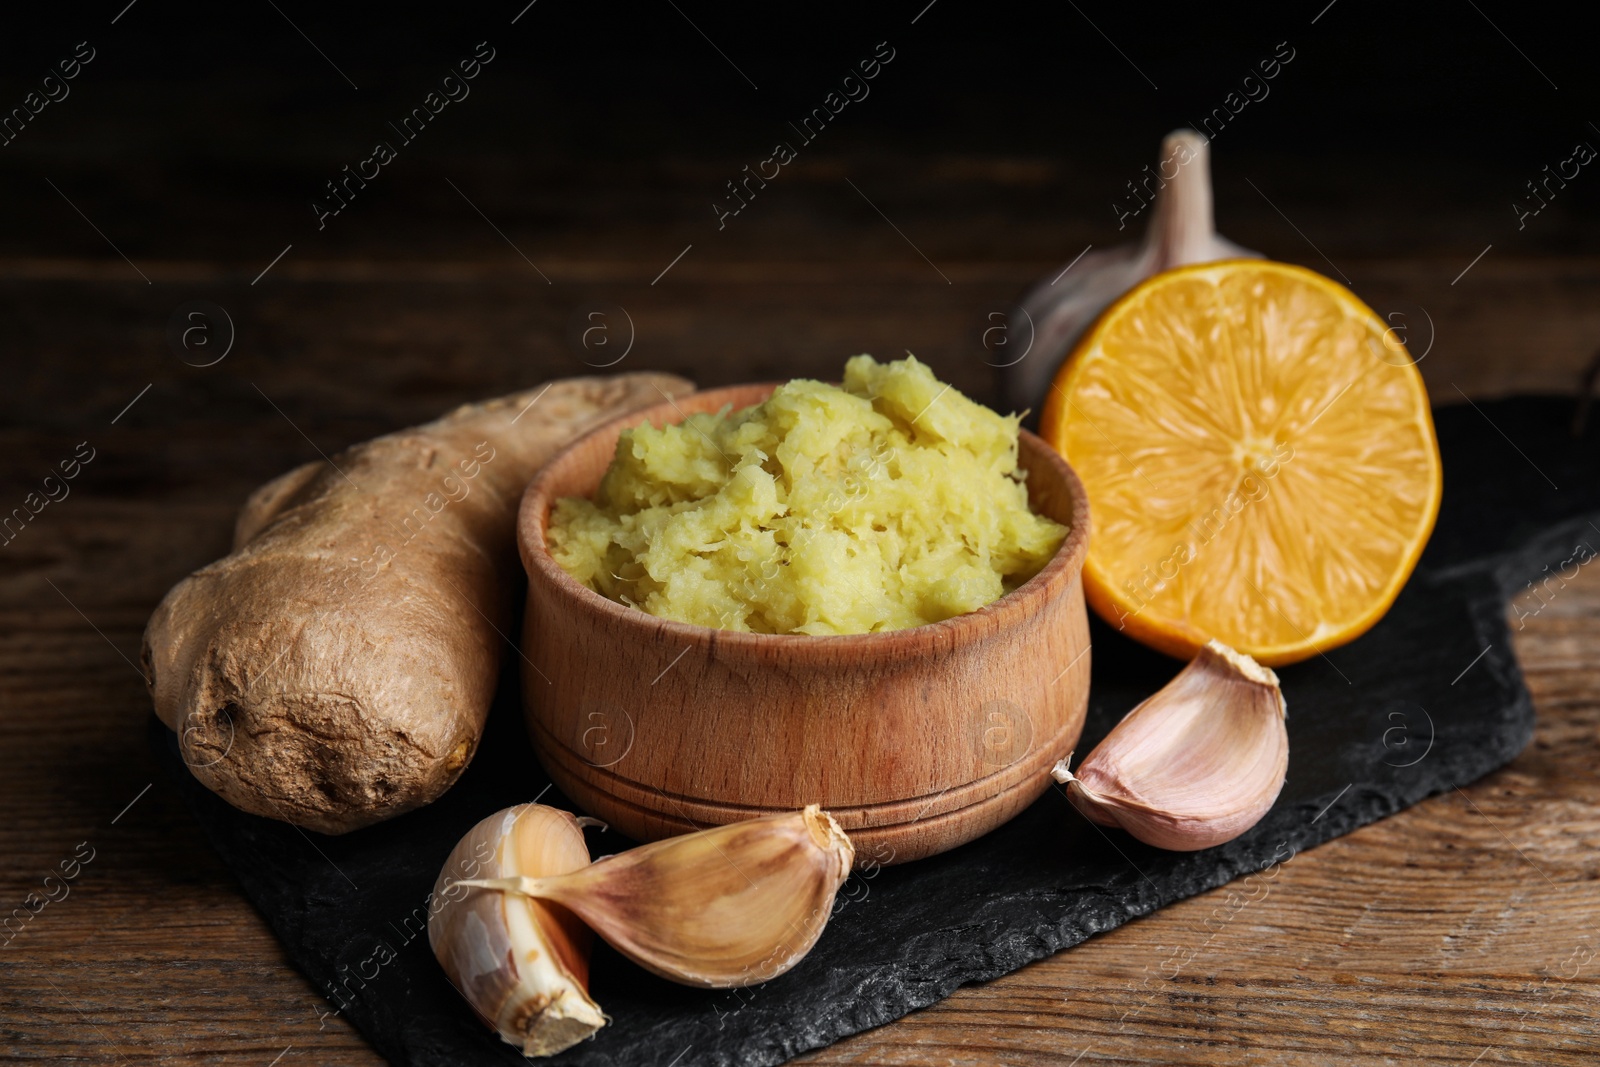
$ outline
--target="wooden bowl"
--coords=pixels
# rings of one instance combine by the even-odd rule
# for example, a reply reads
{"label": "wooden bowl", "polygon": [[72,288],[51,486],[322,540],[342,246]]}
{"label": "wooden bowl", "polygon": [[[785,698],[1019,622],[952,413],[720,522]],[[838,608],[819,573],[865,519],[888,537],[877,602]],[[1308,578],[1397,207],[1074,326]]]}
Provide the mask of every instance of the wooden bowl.
{"label": "wooden bowl", "polygon": [[706,391],[633,414],[591,432],[551,460],[528,486],[520,508],[518,542],[530,585],[522,634],[524,702],[535,749],[555,783],[577,804],[630,837],[646,841],[818,802],[851,834],[859,866],[904,862],[946,850],[982,835],[1020,812],[1050,786],[1049,768],[1076,745],[1086,712],[1090,661],[1081,576],[1090,528],[1084,488],[1066,462],[1038,437],[1023,431],[1019,450],[1033,509],[1071,527],[1057,555],[1029,582],[976,612],[931,624],[891,632],[838,636],[774,635],[727,631],[666,620],[609,600],[570,577],[548,554],[544,529],[556,498],[593,495],[625,427],[680,422],[686,415],[761,403],[776,386],[769,383]]}

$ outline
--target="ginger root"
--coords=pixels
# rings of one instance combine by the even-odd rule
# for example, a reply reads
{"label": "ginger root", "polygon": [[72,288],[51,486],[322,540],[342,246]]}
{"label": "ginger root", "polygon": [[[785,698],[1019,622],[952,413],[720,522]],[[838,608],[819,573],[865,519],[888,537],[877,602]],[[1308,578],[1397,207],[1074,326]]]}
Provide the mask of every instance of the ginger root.
{"label": "ginger root", "polygon": [[577,378],[459,409],[438,420],[354,446],[329,461],[305,464],[256,490],[237,519],[233,553],[177,583],[156,609],[144,634],[142,664],[158,717],[179,734],[180,751],[197,779],[239,809],[328,833],[348,832],[427,804],[451,786],[475,753],[492,698],[522,576],[515,546],[515,516],[524,487],[538,468],[575,437],[617,416],[693,390],[690,382],[664,374],[634,374],[607,378]]}

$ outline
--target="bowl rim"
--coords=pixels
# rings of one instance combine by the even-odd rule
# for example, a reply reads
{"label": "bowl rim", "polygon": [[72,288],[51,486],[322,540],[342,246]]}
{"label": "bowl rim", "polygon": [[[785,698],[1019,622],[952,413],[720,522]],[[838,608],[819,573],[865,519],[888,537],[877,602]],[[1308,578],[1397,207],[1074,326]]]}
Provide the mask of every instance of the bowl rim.
{"label": "bowl rim", "polygon": [[539,469],[524,490],[517,516],[517,544],[530,587],[537,582],[578,609],[605,617],[611,624],[644,637],[672,636],[696,644],[751,651],[788,650],[847,650],[889,653],[969,643],[1032,618],[1082,572],[1090,530],[1090,508],[1082,482],[1067,461],[1042,438],[1019,427],[1019,455],[1025,446],[1064,483],[1072,498],[1070,530],[1048,563],[1021,586],[970,612],[934,622],[894,630],[835,635],[775,634],[729,630],[660,617],[607,598],[574,578],[550,556],[544,532],[553,501],[547,487],[594,437],[620,432],[648,421],[660,425],[688,418],[679,403],[692,400],[697,407],[716,400],[707,410],[714,412],[732,402],[737,408],[761,401],[785,381],[748,383],[702,390],[624,414],[599,425],[568,444]]}

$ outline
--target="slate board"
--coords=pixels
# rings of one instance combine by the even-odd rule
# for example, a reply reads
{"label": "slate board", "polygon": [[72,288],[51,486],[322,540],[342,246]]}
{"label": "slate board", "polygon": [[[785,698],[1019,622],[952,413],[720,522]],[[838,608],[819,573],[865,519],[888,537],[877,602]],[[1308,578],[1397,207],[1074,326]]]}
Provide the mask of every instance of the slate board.
{"label": "slate board", "polygon": [[[600,945],[593,960],[592,994],[615,1021],[597,1036],[550,1062],[592,1065],[774,1064],[933,1003],[965,983],[991,979],[1170,903],[1227,882],[1491,772],[1518,754],[1533,734],[1533,710],[1510,646],[1506,601],[1529,613],[1543,603],[1527,583],[1600,548],[1600,431],[1571,435],[1572,400],[1518,398],[1436,412],[1447,483],[1438,527],[1418,570],[1384,621],[1356,643],[1280,671],[1290,712],[1291,757],[1285,790],[1265,820],[1235,842],[1199,853],[1165,853],[1087,823],[1055,789],[1013,821],[977,842],[918,863],[853,875],[820,942],[798,968],[765,985],[741,991],[696,991],[652,977]],[[441,974],[419,929],[427,895],[446,854],[468,827],[495,810],[540,796],[549,783],[529,749],[509,672],[476,760],[454,789],[431,807],[344,837],[328,837],[236,811],[194,782],[178,756],[174,736],[152,717],[151,740],[209,839],[301,970],[392,1063],[412,1067],[523,1063],[520,1055],[481,1025]],[[1093,685],[1083,751],[1178,669],[1176,663],[1127,641],[1096,620],[1093,627]],[[589,832],[596,856],[628,847],[616,834]],[[571,807],[554,789],[543,802]]]}

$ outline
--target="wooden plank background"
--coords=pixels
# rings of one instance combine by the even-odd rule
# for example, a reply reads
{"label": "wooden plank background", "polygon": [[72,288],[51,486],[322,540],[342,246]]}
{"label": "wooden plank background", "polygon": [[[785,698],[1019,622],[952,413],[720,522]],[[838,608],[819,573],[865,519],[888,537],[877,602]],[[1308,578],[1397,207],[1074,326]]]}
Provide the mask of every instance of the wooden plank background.
{"label": "wooden plank background", "polygon": [[[305,202],[375,125],[342,83],[268,10],[246,56],[212,48],[206,80],[93,82],[116,63],[152,65],[165,29],[141,4],[116,31],[97,29],[106,57],[7,152],[0,173],[0,514],[86,440],[96,458],[0,555],[0,915],[12,913],[63,863],[80,862],[67,896],[48,904],[0,945],[0,1062],[371,1065],[378,1058],[286,959],[199,834],[145,748],[148,700],[134,663],[145,618],[172,582],[225,551],[235,510],[251,488],[295,464],[452,407],[608,360],[570,340],[588,309],[623,307],[634,341],[620,369],[661,368],[711,385],[835,372],[848,354],[912,351],[969,394],[993,395],[982,335],[1033,281],[1119,239],[1109,202],[1154,154],[1153,105],[1120,103],[1137,76],[1084,27],[1064,68],[1097,54],[1081,98],[1008,101],[1003,123],[958,97],[894,97],[887,75],[873,107],[915,133],[894,142],[842,127],[721,231],[706,207],[779,121],[751,106],[725,130],[712,104],[742,84],[665,8],[669,55],[695,58],[696,103],[568,116],[561,93],[515,80],[510,40],[502,69],[322,233]],[[1587,567],[1515,635],[1539,718],[1533,745],[1505,771],[1303,855],[1284,866],[1265,898],[1231,909],[1223,889],[1168,908],[1050,959],[807,1057],[814,1064],[1582,1064],[1600,1056],[1600,782],[1600,571]],[[1371,124],[1365,144],[1321,124],[1367,70],[1322,37],[1276,91],[1215,148],[1221,229],[1244,245],[1339,276],[1381,312],[1400,311],[1436,403],[1522,391],[1571,392],[1600,342],[1598,184],[1588,176],[1521,231],[1507,206],[1559,142],[1512,137],[1525,112],[1550,128],[1586,130],[1525,102],[1585,98],[1538,46],[1524,42],[1565,83],[1558,97],[1466,8],[1444,44],[1428,34],[1362,44],[1495,81],[1450,132],[1368,106],[1339,130]],[[216,366],[190,366],[168,340],[173,312],[193,299],[225,307],[238,338]],[[1167,49],[1208,96],[1255,56],[1194,57],[1180,34]],[[209,91],[236,61],[255,74],[303,54],[291,91],[237,78],[220,98]],[[378,89],[396,113],[416,92],[403,70]],[[1439,112],[1460,82],[1419,90]],[[597,62],[577,96],[619,75]],[[958,76],[953,63],[920,75],[925,86]],[[1494,138],[1462,137],[1482,120]]]}

